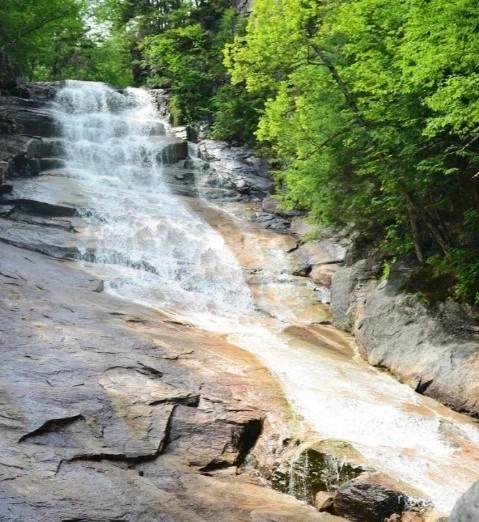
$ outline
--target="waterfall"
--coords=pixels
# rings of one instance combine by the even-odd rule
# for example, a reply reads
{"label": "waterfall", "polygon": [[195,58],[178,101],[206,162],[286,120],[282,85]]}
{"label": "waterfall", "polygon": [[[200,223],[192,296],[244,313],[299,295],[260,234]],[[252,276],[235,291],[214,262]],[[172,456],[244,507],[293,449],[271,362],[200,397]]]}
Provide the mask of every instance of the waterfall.
{"label": "waterfall", "polygon": [[[349,355],[348,341],[342,341],[345,354],[337,349],[339,332],[321,326],[321,340],[316,343],[294,337],[284,330],[288,322],[302,325],[297,312],[306,292],[315,293],[296,279],[286,286],[276,277],[281,289],[267,287],[267,270],[259,269],[255,274],[257,289],[262,284],[268,290],[260,294],[274,318],[254,313],[254,300],[244,279],[241,266],[219,233],[188,206],[186,201],[171,188],[171,172],[186,172],[180,143],[172,137],[166,122],[162,120],[148,92],[141,89],[115,90],[99,83],[70,81],[58,92],[53,109],[60,126],[66,154],[66,166],[61,175],[72,177],[88,204],[79,238],[95,245],[93,259],[86,256],[87,269],[105,281],[106,290],[121,297],[177,314],[199,324],[228,333],[230,341],[256,354],[276,376],[294,410],[301,415],[309,430],[319,437],[348,443],[373,467],[420,489],[442,509],[449,510],[456,499],[479,475],[479,431],[474,422],[418,395],[406,386]],[[288,262],[264,238],[262,261],[269,257],[271,266],[283,268]],[[283,482],[311,493],[294,475],[285,474]],[[317,474],[313,460],[308,459],[304,468],[307,476]],[[237,249],[256,256],[251,240]]]}
{"label": "waterfall", "polygon": [[66,175],[74,178],[89,201],[88,213],[84,216],[88,224],[88,233],[94,236],[96,246],[95,261],[103,270],[107,288],[117,295],[174,312],[182,312],[197,317],[214,313],[228,318],[251,310],[251,298],[238,263],[227,247],[222,237],[201,219],[190,211],[178,196],[173,195],[168,185],[163,163],[181,144],[167,136],[168,124],[160,119],[157,108],[146,90],[129,88],[123,91],[116,91],[101,83],[69,81],[57,94],[54,111],[65,143],[66,155]]}

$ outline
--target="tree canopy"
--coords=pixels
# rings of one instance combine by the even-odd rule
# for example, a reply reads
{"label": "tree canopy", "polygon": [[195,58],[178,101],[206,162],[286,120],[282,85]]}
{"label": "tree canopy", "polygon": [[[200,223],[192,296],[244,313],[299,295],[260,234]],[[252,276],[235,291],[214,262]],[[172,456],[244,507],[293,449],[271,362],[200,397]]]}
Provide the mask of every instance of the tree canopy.
{"label": "tree canopy", "polygon": [[384,252],[393,255],[414,252],[421,264],[429,260],[438,270],[449,270],[459,295],[476,300],[479,288],[478,213],[479,127],[478,82],[479,4],[471,0],[351,0],[346,2],[305,0],[256,0],[245,36],[239,36],[226,49],[225,61],[234,83],[245,81],[248,91],[271,90],[255,136],[280,161],[277,176],[284,202],[310,210],[315,218],[329,224],[354,226],[358,232],[378,240]]}

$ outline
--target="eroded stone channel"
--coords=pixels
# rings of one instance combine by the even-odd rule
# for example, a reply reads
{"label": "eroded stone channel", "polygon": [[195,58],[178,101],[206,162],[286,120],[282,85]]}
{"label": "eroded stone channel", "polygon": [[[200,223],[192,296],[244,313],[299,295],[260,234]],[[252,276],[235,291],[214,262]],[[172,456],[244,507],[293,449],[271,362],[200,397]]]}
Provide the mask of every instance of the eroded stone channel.
{"label": "eroded stone channel", "polygon": [[[468,485],[478,478],[479,432],[472,421],[416,394],[358,359],[352,339],[330,326],[327,307],[320,302],[325,291],[303,276],[296,238],[261,226],[257,204],[240,202],[250,180],[246,175],[236,185],[225,173],[229,165],[214,166],[215,153],[203,151],[203,160],[181,140],[171,137],[167,123],[160,120],[148,92],[134,90],[118,93],[100,84],[70,83],[59,92],[54,108],[61,136],[42,140],[41,177],[15,181],[13,193],[4,198],[5,217],[1,219],[3,308],[4,380],[3,449],[3,516],[17,521],[28,516],[41,520],[98,519],[123,520],[253,520],[336,520],[289,497],[258,485],[265,481],[312,504],[317,492],[354,489],[358,474],[380,471],[386,475],[376,489],[398,491],[388,513],[434,504],[445,513]],[[260,193],[268,188],[266,178],[255,189]],[[252,475],[235,476],[238,469],[248,469]],[[335,509],[347,504],[344,493]]]}

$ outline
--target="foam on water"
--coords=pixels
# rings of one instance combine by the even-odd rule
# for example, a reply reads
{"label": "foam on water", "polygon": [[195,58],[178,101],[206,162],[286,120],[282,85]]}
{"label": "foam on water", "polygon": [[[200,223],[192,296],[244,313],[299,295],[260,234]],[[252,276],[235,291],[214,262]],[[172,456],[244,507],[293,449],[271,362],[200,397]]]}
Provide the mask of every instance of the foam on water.
{"label": "foam on water", "polygon": [[[157,153],[169,142],[168,125],[160,121],[154,104],[146,91],[135,89],[117,92],[100,83],[69,82],[57,95],[55,109],[67,146],[67,169],[89,201],[87,235],[95,238],[97,249],[95,270],[105,279],[108,290],[122,297],[179,314],[204,327],[230,334],[231,341],[257,354],[278,378],[291,404],[317,432],[321,438],[333,438],[351,442],[377,468],[415,486],[428,495],[441,510],[449,511],[455,500],[475,480],[479,479],[479,430],[471,420],[457,414],[446,415],[443,408],[418,395],[389,376],[353,359],[299,343],[281,333],[285,325],[255,314],[252,296],[243,278],[241,267],[218,233],[188,208],[169,190]],[[294,317],[294,308],[281,315],[286,321]],[[294,302],[294,286],[290,298],[287,302]]]}
{"label": "foam on water", "polygon": [[[446,512],[450,511],[455,501],[479,475],[479,429],[468,417],[455,415],[453,420],[443,416],[434,401],[420,396],[388,375],[366,367],[351,359],[331,357],[326,351],[301,349],[281,339],[278,335],[263,328],[252,329],[231,336],[232,342],[255,352],[278,377],[291,404],[324,439],[336,439],[351,442],[373,467],[414,486],[430,497],[438,508]],[[453,439],[446,437],[443,428],[445,423],[453,425],[456,432]]]}
{"label": "foam on water", "polygon": [[107,282],[110,290],[123,297],[168,309],[187,309],[193,314],[206,315],[211,309],[221,316],[234,309],[235,313],[246,312],[252,307],[250,292],[243,280],[241,269],[219,234],[195,215],[177,198],[172,195],[164,178],[159,152],[172,141],[165,134],[169,125],[160,121],[155,107],[147,91],[139,89],[128,89],[121,94],[101,83],[69,81],[56,97],[56,116],[61,125],[63,136],[67,142],[67,168],[90,201],[90,212],[86,217],[95,236],[97,247],[96,261],[117,274]]}

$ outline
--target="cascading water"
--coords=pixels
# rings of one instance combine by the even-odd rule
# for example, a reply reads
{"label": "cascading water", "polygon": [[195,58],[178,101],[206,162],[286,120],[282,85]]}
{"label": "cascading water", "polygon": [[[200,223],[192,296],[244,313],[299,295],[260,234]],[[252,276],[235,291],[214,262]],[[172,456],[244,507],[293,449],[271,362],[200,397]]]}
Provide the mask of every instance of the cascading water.
{"label": "cascading water", "polygon": [[89,201],[89,211],[86,216],[96,244],[95,261],[103,266],[108,288],[121,296],[167,310],[189,312],[192,316],[205,314],[213,309],[217,315],[229,315],[247,311],[251,306],[250,293],[243,280],[241,269],[219,234],[188,210],[179,199],[172,195],[164,178],[162,164],[164,155],[160,152],[175,144],[166,135],[167,124],[159,121],[156,109],[148,93],[139,89],[129,89],[120,93],[103,84],[69,81],[58,94],[56,101],[56,116],[61,125],[63,138],[67,141],[67,174],[75,178]]}
{"label": "cascading water", "polygon": [[[231,341],[257,354],[277,376],[291,404],[320,437],[350,442],[376,468],[419,488],[441,509],[449,510],[456,499],[479,475],[479,431],[472,421],[416,394],[390,377],[343,353],[333,351],[338,332],[324,328],[325,346],[308,344],[284,333],[285,321],[294,322],[295,302],[299,286],[291,285],[289,297],[280,299],[289,309],[276,320],[255,314],[252,295],[243,278],[242,269],[220,234],[186,206],[169,188],[162,163],[165,148],[172,143],[166,123],[161,122],[148,92],[136,89],[117,92],[100,83],[68,82],[58,93],[54,110],[62,130],[67,152],[66,175],[72,177],[89,203],[83,236],[95,246],[95,270],[106,282],[106,288],[117,295],[182,315],[204,327],[209,325],[230,334]],[[265,261],[271,252],[265,245],[263,255]],[[271,309],[278,310],[278,303],[272,303]],[[273,263],[279,263],[275,252]],[[245,239],[249,233],[245,224]]]}

